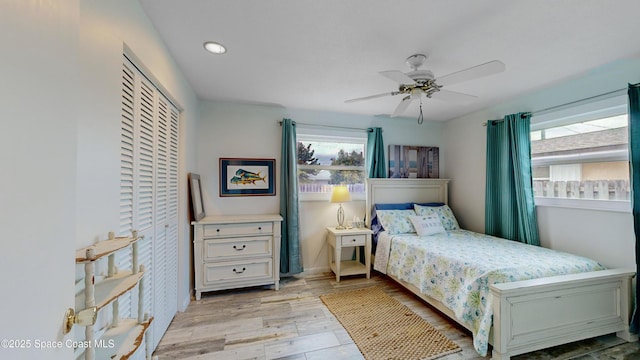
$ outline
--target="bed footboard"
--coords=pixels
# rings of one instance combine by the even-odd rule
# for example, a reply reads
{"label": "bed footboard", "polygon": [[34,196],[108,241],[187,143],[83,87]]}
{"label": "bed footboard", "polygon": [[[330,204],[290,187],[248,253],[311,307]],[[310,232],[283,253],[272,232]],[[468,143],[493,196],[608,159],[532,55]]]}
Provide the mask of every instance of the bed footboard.
{"label": "bed footboard", "polygon": [[628,341],[637,341],[637,336],[629,332],[629,322],[632,304],[631,281],[636,272],[623,269],[607,270],[491,285],[491,291],[493,311],[493,343],[492,360],[506,360],[512,356],[596,336],[613,333]]}

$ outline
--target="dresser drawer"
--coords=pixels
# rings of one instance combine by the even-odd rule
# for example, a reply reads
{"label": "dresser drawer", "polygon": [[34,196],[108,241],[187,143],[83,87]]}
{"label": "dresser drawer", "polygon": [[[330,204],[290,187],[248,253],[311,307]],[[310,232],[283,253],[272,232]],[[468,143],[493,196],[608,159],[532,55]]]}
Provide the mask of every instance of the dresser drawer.
{"label": "dresser drawer", "polygon": [[341,237],[341,246],[361,246],[365,245],[366,241],[366,235],[345,235]]}
{"label": "dresser drawer", "polygon": [[204,261],[210,261],[221,260],[239,257],[254,256],[270,256],[272,252],[272,236],[256,236],[254,237],[245,237],[204,240]]}
{"label": "dresser drawer", "polygon": [[259,259],[244,261],[213,263],[206,263],[203,268],[204,274],[203,280],[205,285],[214,285],[221,281],[228,281],[248,279],[259,278],[272,278],[273,273],[272,260],[270,257],[265,259]]}
{"label": "dresser drawer", "polygon": [[273,234],[273,223],[268,222],[266,223],[240,223],[236,224],[204,225],[204,237],[217,237],[240,236],[248,235]]}

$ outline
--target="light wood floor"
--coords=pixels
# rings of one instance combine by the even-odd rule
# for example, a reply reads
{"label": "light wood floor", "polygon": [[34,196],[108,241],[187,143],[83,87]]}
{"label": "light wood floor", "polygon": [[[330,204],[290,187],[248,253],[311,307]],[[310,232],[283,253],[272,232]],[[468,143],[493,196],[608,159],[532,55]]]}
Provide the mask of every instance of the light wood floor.
{"label": "light wood floor", "polygon": [[[233,360],[256,359],[321,360],[363,359],[350,337],[333,315],[325,308],[318,296],[328,293],[379,285],[389,294],[410,308],[460,346],[463,351],[440,358],[444,360],[463,359],[482,359],[473,348],[470,334],[442,316],[419,299],[381,274],[372,273],[371,280],[363,276],[343,277],[338,284],[331,272],[307,277],[282,279],[279,292],[265,287],[259,287],[240,290],[205,293],[200,301],[192,301],[185,312],[177,314],[153,355],[160,359],[200,359]],[[518,356],[513,359],[617,359],[624,360],[640,359],[640,345],[636,343],[627,343],[613,336],[605,336]]]}

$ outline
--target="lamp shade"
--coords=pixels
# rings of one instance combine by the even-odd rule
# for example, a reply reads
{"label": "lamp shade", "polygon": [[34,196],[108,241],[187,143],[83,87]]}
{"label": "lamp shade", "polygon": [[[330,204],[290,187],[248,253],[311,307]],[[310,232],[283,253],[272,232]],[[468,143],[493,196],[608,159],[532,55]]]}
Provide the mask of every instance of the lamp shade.
{"label": "lamp shade", "polygon": [[351,201],[351,197],[348,189],[347,186],[343,185],[337,185],[333,187],[333,189],[331,199],[332,204],[333,203],[338,203],[349,202]]}

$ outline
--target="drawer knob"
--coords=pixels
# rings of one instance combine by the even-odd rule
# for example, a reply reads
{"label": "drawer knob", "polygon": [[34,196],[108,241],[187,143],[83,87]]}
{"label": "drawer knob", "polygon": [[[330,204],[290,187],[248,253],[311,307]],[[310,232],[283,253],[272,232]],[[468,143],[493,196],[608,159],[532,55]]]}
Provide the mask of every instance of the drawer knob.
{"label": "drawer knob", "polygon": [[237,274],[241,274],[245,272],[246,268],[247,267],[243,267],[241,271],[239,271],[235,268],[233,268],[233,272]]}
{"label": "drawer knob", "polygon": [[220,232],[220,229],[216,229],[216,232]]}
{"label": "drawer knob", "polygon": [[262,227],[258,227],[258,230],[261,231],[262,229]]}
{"label": "drawer knob", "polygon": [[358,240],[354,238],[353,237],[352,242],[356,242]]}
{"label": "drawer knob", "polygon": [[246,248],[246,244],[245,244],[240,248],[239,248],[235,245],[233,245],[233,248],[238,251],[241,251],[245,249]]}

